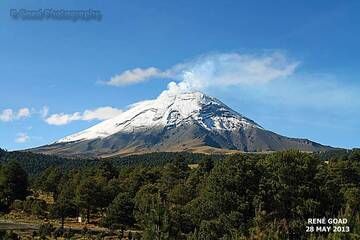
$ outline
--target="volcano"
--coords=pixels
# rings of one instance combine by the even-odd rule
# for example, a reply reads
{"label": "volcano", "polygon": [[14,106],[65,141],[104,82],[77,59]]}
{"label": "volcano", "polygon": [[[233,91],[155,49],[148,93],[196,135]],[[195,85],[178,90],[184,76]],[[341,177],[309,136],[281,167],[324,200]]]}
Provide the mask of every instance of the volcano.
{"label": "volcano", "polygon": [[156,99],[143,101],[130,106],[128,110],[113,118],[99,123],[87,129],[63,138],[52,144],[39,147],[29,150],[34,152],[66,156],[103,157],[146,153],[151,152],[176,152],[183,151],[209,153],[246,152],[266,152],[293,149],[304,151],[324,151],[332,148],[306,139],[289,138],[267,130],[252,120],[235,111],[217,99],[200,92],[180,93],[174,94],[166,90]]}

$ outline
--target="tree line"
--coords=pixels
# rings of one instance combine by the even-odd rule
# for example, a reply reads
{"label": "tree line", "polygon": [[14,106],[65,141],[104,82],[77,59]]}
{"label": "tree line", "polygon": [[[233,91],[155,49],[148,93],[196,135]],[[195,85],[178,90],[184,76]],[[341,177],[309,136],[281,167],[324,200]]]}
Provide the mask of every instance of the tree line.
{"label": "tree line", "polygon": [[[96,158],[82,158],[78,157],[72,158],[67,158],[54,155],[49,155],[30,152],[15,151],[9,152],[0,148],[0,163],[6,163],[10,161],[15,161],[20,164],[23,169],[27,172],[30,178],[39,175],[48,168],[56,166],[56,167],[65,171],[76,169],[80,169],[98,165],[100,159]],[[190,163],[195,163],[201,160],[206,155],[204,154],[184,152],[155,152],[153,153],[148,153],[140,155],[121,156],[117,156],[106,158],[106,160],[116,167],[142,166],[157,166],[169,163],[180,157],[184,157]],[[220,154],[211,156],[212,159],[217,160],[224,159],[225,156]]]}
{"label": "tree line", "polygon": [[[203,240],[228,239],[356,239],[360,237],[360,150],[329,153],[304,153],[297,151],[287,151],[268,154],[241,154],[231,155],[219,160],[206,155],[197,158],[197,165],[189,165],[194,159],[187,159],[187,155],[178,154],[175,160],[159,165],[128,165],[115,166],[112,161],[102,160],[93,165],[69,170],[56,166],[48,168],[34,177],[29,185],[26,173],[18,163],[10,161],[1,165],[0,171],[1,211],[7,211],[15,202],[22,207],[30,200],[25,199],[31,190],[51,193],[55,202],[46,206],[32,203],[34,214],[45,214],[50,218],[58,219],[63,224],[67,218],[81,216],[88,222],[94,222],[110,229],[124,230],[133,229],[140,231],[133,239],[199,239]],[[347,218],[351,233],[306,233],[307,218]]]}

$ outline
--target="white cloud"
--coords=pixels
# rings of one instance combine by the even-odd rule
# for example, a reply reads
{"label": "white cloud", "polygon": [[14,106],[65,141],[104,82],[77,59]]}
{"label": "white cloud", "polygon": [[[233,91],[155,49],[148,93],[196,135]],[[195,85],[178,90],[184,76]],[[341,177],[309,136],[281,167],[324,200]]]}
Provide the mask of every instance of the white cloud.
{"label": "white cloud", "polygon": [[95,119],[100,120],[104,120],[117,116],[122,113],[122,110],[110,107],[102,107],[92,110],[85,110],[83,114],[82,115],[82,119],[86,121]]}
{"label": "white cloud", "polygon": [[78,121],[82,120],[83,121],[100,120],[104,120],[112,118],[122,113],[122,110],[110,107],[101,107],[96,109],[90,110],[85,110],[82,114],[81,112],[77,112],[69,114],[61,113],[57,114],[53,114],[46,118],[45,120],[48,124],[53,125],[65,125],[70,123],[74,121]]}
{"label": "white cloud", "polygon": [[30,116],[30,110],[27,108],[23,108],[19,109],[19,110],[16,117],[19,119],[24,118],[26,118]]}
{"label": "white cloud", "polygon": [[237,53],[233,53],[206,55],[185,63],[179,64],[168,70],[170,76],[177,81],[169,84],[169,90],[174,91],[182,91],[203,90],[212,87],[225,87],[251,85],[263,85],[275,80],[288,77],[292,75],[298,66],[299,62],[290,60],[283,54],[279,52],[273,52],[259,55],[244,55]]}
{"label": "white cloud", "polygon": [[27,142],[30,138],[26,133],[18,133],[16,138],[15,141],[15,142],[19,143],[23,143]]}
{"label": "white cloud", "polygon": [[1,112],[0,113],[0,121],[7,122],[22,119],[30,117],[31,113],[29,109],[30,108],[22,108],[17,111],[15,111],[11,109],[5,109]]}
{"label": "white cloud", "polygon": [[300,62],[291,60],[284,54],[278,51],[274,51],[260,54],[251,54],[229,53],[213,54],[205,55],[183,63],[177,64],[170,68],[164,71],[159,70],[158,68],[152,67],[145,69],[138,68],[126,71],[111,78],[107,83],[108,85],[121,86],[139,83],[154,78],[165,78],[175,80],[169,86],[168,90],[177,91],[184,91],[203,90],[210,87],[225,87],[245,85],[262,85],[274,80],[287,77],[293,74]]}
{"label": "white cloud", "polygon": [[116,86],[121,86],[134,84],[146,81],[147,80],[152,78],[163,77],[165,73],[154,67],[150,67],[148,68],[138,68],[127,70],[117,75],[113,76],[110,80],[106,82],[106,84]]}
{"label": "white cloud", "polygon": [[45,119],[46,122],[51,125],[65,125],[73,121],[80,120],[81,120],[81,114],[78,112],[71,114],[59,113],[61,114],[53,114],[49,117]]}
{"label": "white cloud", "polygon": [[4,109],[0,115],[0,120],[5,122],[12,121],[13,119],[14,114],[12,109],[5,109],[5,111]]}
{"label": "white cloud", "polygon": [[43,106],[43,108],[39,111],[41,112],[39,112],[42,118],[46,118],[48,115],[49,111],[49,107],[47,106]]}

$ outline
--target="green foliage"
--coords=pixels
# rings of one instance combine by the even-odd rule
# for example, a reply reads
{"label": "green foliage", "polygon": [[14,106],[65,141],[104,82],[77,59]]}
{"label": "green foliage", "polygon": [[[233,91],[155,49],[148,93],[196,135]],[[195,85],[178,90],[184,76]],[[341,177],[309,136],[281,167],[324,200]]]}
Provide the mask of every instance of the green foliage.
{"label": "green foliage", "polygon": [[24,207],[23,202],[22,200],[15,200],[12,204],[10,208],[15,210],[22,211],[23,211],[23,205]]}
{"label": "green foliage", "polygon": [[74,217],[77,215],[78,211],[77,212],[77,207],[75,204],[74,198],[75,196],[71,186],[67,185],[64,185],[58,197],[55,202],[51,207],[50,210],[50,216],[53,218],[57,218],[61,220],[61,228],[65,227],[64,226],[64,222],[66,217]]}
{"label": "green foliage", "polygon": [[37,201],[33,201],[33,203],[31,205],[31,214],[40,217],[44,217],[46,215],[47,205],[45,201],[41,200],[35,200]]}
{"label": "green foliage", "polygon": [[76,189],[75,201],[78,206],[86,211],[86,214],[87,222],[90,222],[90,216],[91,210],[96,208],[97,207],[102,205],[102,191],[101,187],[94,179],[89,177],[90,178],[86,178],[82,179]]}
{"label": "green foliage", "polygon": [[56,200],[59,189],[59,184],[63,176],[62,172],[59,168],[53,167],[49,167],[51,168],[46,169],[36,180],[35,184],[37,188],[43,191],[47,192],[52,193],[54,198],[55,198]]}
{"label": "green foliage", "polygon": [[321,163],[318,159],[309,154],[293,151],[283,152],[270,155],[265,158],[261,164],[264,168],[265,177],[264,174],[259,185],[260,187],[256,202],[258,211],[264,214],[271,214],[271,218],[278,219],[283,222],[282,227],[282,231],[289,233],[297,232],[302,233],[306,223],[305,219],[315,216],[323,216],[319,192],[319,187],[322,183],[322,179],[318,177],[318,173]]}
{"label": "green foliage", "polygon": [[55,229],[52,224],[48,223],[46,223],[41,225],[40,226],[38,232],[38,236],[39,234],[40,238],[45,238],[45,240],[47,236],[51,236],[53,231],[55,230]]}
{"label": "green foliage", "polygon": [[12,161],[8,163],[1,165],[0,172],[0,210],[5,211],[16,199],[23,200],[28,194],[28,181],[26,172],[24,171],[18,163]]}
{"label": "green foliage", "polygon": [[106,215],[103,220],[103,225],[107,227],[118,228],[122,229],[123,228],[128,227],[133,225],[135,221],[133,214],[134,204],[133,198],[127,193],[119,193],[107,209],[106,214]]}
{"label": "green foliage", "polygon": [[136,196],[136,217],[143,230],[144,228],[143,237],[144,240],[163,239],[170,239],[171,235],[170,234],[170,223],[169,214],[168,210],[166,206],[166,202],[162,198],[159,189],[155,186],[151,185],[147,185],[140,189]]}
{"label": "green foliage", "polygon": [[[185,158],[188,163],[197,163],[207,156],[203,154],[196,154],[184,152],[182,153],[162,152],[150,153],[139,155],[135,155],[119,157],[119,156],[108,158],[104,160],[84,158],[74,158],[69,159],[53,155],[38,154],[30,152],[20,152],[16,151],[12,152],[8,152],[0,149],[0,163],[6,163],[10,161],[15,161],[20,164],[23,169],[27,172],[29,176],[37,176],[50,168],[58,168],[65,172],[72,170],[82,169],[90,167],[97,167],[104,162],[109,162],[112,166],[121,167],[131,167],[138,166],[149,167],[162,166],[168,163],[170,163],[180,158]],[[220,160],[225,157],[222,155],[214,155],[210,157],[214,160]]]}
{"label": "green foliage", "polygon": [[5,231],[1,230],[0,233],[0,239],[5,240],[20,240],[20,237],[15,233],[11,231]]}
{"label": "green foliage", "polygon": [[[64,221],[65,217],[76,216],[81,212],[85,213],[90,221],[91,213],[102,218],[102,224],[112,229],[121,229],[136,228],[141,231],[142,239],[258,239],[356,239],[360,234],[360,150],[350,151],[341,151],[318,153],[305,153],[297,151],[289,151],[267,154],[241,154],[226,156],[218,156],[194,155],[182,153],[174,154],[160,153],[122,158],[114,158],[104,161],[81,160],[87,163],[82,163],[70,170],[67,168],[72,160],[38,173],[33,185],[35,189],[53,193],[55,197],[55,203],[50,209],[50,216]],[[315,217],[348,218],[352,236],[344,234],[319,234],[305,235],[305,226],[307,219]],[[13,203],[14,208],[29,207],[27,201]],[[198,162],[198,167],[190,169],[187,164]],[[154,161],[153,164],[143,164],[147,161]],[[9,154],[0,152],[0,157]]]}
{"label": "green foliage", "polygon": [[107,180],[109,180],[117,177],[119,173],[118,172],[116,168],[112,165],[110,161],[101,161],[98,168],[97,169],[97,175],[102,177],[106,179]]}

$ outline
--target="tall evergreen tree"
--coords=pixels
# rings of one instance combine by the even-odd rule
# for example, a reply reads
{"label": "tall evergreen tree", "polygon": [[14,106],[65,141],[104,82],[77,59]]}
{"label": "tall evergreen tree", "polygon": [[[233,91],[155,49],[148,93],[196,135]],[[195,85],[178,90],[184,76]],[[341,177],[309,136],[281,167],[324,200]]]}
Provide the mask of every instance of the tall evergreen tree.
{"label": "tall evergreen tree", "polygon": [[12,161],[3,165],[0,170],[0,192],[1,202],[5,208],[10,205],[13,201],[17,199],[22,200],[28,195],[28,178],[26,173],[17,162]]}

